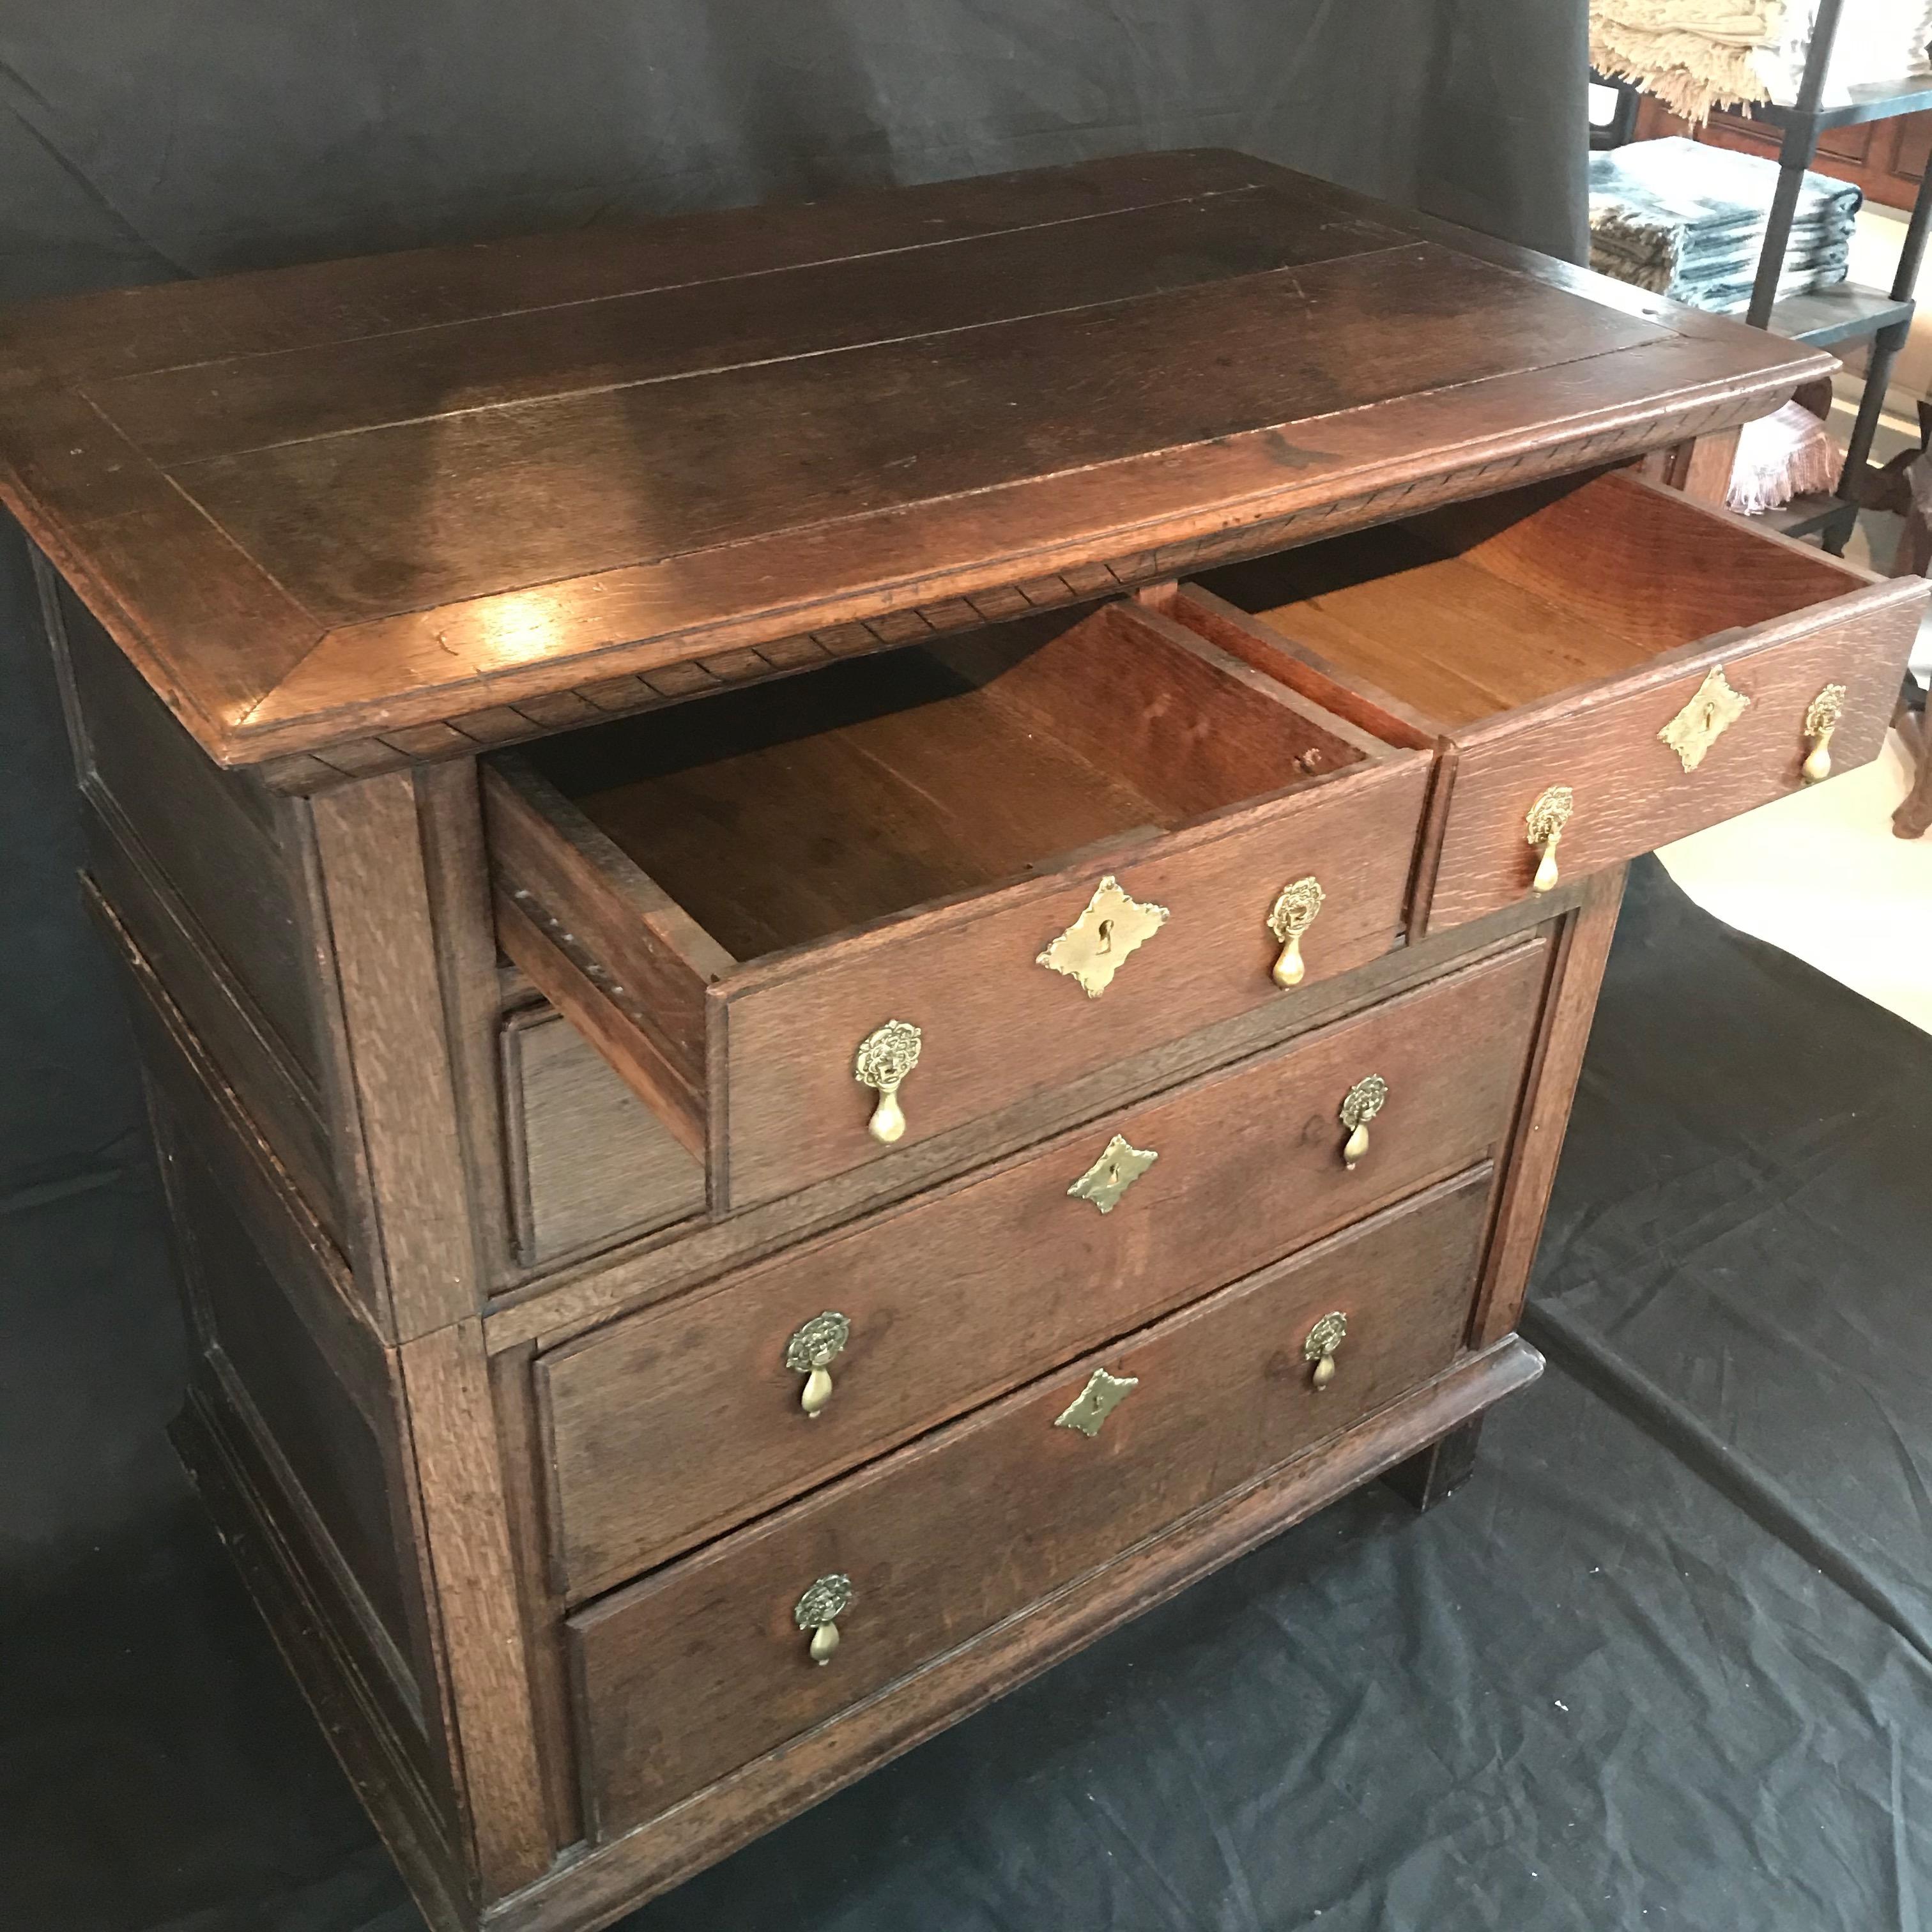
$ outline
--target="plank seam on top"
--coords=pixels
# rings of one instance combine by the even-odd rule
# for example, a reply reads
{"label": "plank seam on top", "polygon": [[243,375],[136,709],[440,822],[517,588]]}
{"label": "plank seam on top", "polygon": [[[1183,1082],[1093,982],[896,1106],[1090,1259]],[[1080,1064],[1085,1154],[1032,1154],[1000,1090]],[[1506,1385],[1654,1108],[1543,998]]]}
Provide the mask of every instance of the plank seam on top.
{"label": "plank seam on top", "polygon": [[[311,651],[332,640],[364,627],[387,624],[401,618],[424,615],[460,603],[482,602],[493,597],[525,596],[563,584],[586,584],[623,572],[658,568],[690,556],[723,554],[768,541],[775,536],[801,536],[844,526],[904,517],[1012,489],[1156,460],[1197,450],[1329,422],[1389,406],[1390,402],[1420,400],[1522,376],[1526,369],[1504,370],[1407,392],[1397,398],[1383,398],[1270,424],[1262,424],[1232,434],[1196,437],[1057,470],[1029,472],[1024,476],[960,488],[906,502],[872,507],[764,530],[712,542],[696,544],[595,570],[528,580],[460,599],[443,598],[417,604],[400,604],[394,610],[331,626],[310,647]],[[1622,344],[1579,355],[1562,363],[1537,364],[1537,369],[1576,368],[1606,357],[1628,353],[1632,347],[1660,346]],[[1168,519],[1163,514],[1108,527],[1106,541],[1130,540],[1141,530],[1156,526]],[[1234,508],[1264,500],[1279,492],[1266,489],[1215,500],[1216,508]],[[1015,550],[1001,559],[1018,564],[1032,552]],[[1480,447],[1480,439],[1457,448]],[[218,462],[225,459],[212,457],[198,461]],[[1576,418],[1561,417],[1552,422],[1567,422]],[[289,668],[290,674],[299,668],[300,660]],[[1364,466],[1370,474],[1376,465]]]}
{"label": "plank seam on top", "polygon": [[[338,348],[458,328],[688,289],[717,286],[968,243],[1145,212],[1149,210],[1260,192],[1266,184],[1256,181],[1232,188],[1212,188],[1065,216],[1058,216],[966,234],[924,238],[916,241],[678,281],[667,281],[554,303],[540,303],[471,316],[332,337],[318,344],[243,350],[206,358],[80,378],[80,381],[128,381],[276,357],[312,355],[323,348]],[[229,278],[190,277],[183,282],[214,281]],[[182,283],[152,285],[171,289]]]}
{"label": "plank seam on top", "polygon": [[[1240,273],[1043,309],[1030,309],[970,322],[716,364],[573,388],[560,388],[508,401],[491,401],[239,446],[157,467],[171,478],[202,467],[270,451],[349,439],[394,430],[515,410],[533,410],[654,386],[967,335],[980,331],[1152,302],[1204,288],[1229,289],[1272,275],[1292,276],[1322,264],[1299,264]],[[1360,263],[1408,249],[1438,248],[1441,244],[1402,238],[1384,247],[1366,249],[1340,259]],[[81,392],[91,406],[111,422],[94,398]]]}
{"label": "plank seam on top", "polygon": [[[845,523],[901,518],[933,506],[1028,485],[1056,476],[1091,473],[1144,461],[1148,458],[1203,448],[1214,442],[1239,440],[1211,438],[1175,445],[1166,450],[1138,453],[1081,466],[1081,470],[1053,472],[1047,478],[1030,476],[964,490],[913,504],[864,512],[788,529],[782,533],[788,536]],[[446,602],[423,604],[382,616],[340,626],[325,632],[246,712],[236,716],[230,726],[230,734],[246,738],[248,727],[266,705],[278,697],[286,697],[303,665],[320,650],[360,629],[379,628],[404,616],[424,616],[450,606]],[[460,602],[484,602],[496,596],[524,596],[559,584],[582,584],[644,568],[658,567],[686,556],[703,554],[702,550],[673,552],[652,563],[633,562],[612,566],[608,570],[532,581]],[[1105,540],[1109,546],[1124,542],[1131,548],[1136,536],[1142,530],[1156,530],[1172,520],[1169,513],[1109,529]],[[631,649],[652,639],[640,637],[618,640],[599,649],[573,654],[571,662],[575,667],[594,667],[598,657]],[[1465,466],[1481,467],[1488,460],[1480,452],[1484,438],[1456,446],[1458,452],[1473,452],[1460,462],[1451,461],[1436,475],[1450,476]],[[1263,504],[1283,491],[1265,489],[1216,500],[1216,508],[1224,512]],[[1394,460],[1384,458],[1339,473],[1358,480],[1358,486],[1347,493],[1351,497],[1363,494],[1360,479],[1372,479],[1378,471],[1389,468]],[[486,697],[502,674],[468,664],[462,684],[474,685]],[[1471,380],[1468,382],[1442,386],[1432,391],[1415,392],[1417,395],[1449,393],[1453,389],[1513,380],[1524,373],[1518,370]],[[772,616],[803,617],[814,608],[838,599],[826,595],[794,606],[772,606]],[[766,541],[771,532],[761,532],[706,548],[721,553]],[[1314,422],[1332,419],[1386,406],[1381,404],[1363,404],[1299,421]],[[721,628],[723,620],[707,626],[692,626],[662,633],[664,638],[700,638],[706,629]],[[1035,552],[1012,551],[999,561],[1016,573],[1023,569],[1027,558]],[[903,578],[862,587],[887,595],[902,584],[918,580]],[[1575,364],[1630,352],[1625,348],[1604,350],[1573,359]],[[1244,436],[1278,434],[1282,425],[1266,425],[1243,434]],[[1555,419],[1552,428],[1579,422],[1584,418],[1575,416]],[[278,729],[305,716],[298,712],[278,722]],[[1597,435],[1618,426],[1616,420],[1597,427]],[[1559,442],[1569,440],[1567,434],[1548,439]],[[1110,565],[1101,566],[1120,583]],[[1655,411],[1648,406],[1640,414],[1648,417]],[[1525,452],[1517,457],[1519,464],[1531,452]],[[326,712],[312,714],[318,719],[330,714]],[[492,700],[511,704],[514,709],[516,700]],[[918,615],[916,608],[899,614]],[[1571,430],[1568,435],[1586,434],[1581,430]],[[580,675],[575,682],[587,681]]]}

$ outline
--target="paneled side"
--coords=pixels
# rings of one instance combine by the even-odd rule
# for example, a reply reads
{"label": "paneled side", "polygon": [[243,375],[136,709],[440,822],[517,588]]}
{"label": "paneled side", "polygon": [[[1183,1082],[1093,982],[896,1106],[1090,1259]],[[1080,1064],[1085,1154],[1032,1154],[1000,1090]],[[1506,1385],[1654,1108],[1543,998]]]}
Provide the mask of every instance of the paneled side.
{"label": "paneled side", "polygon": [[148,1085],[172,1220],[182,1251],[190,1323],[197,1348],[215,1367],[229,1406],[240,1414],[282,1486],[290,1522],[318,1558],[357,1634],[423,1735],[434,1724],[430,1638],[410,1516],[411,1479],[394,1361],[352,1297],[346,1268],[144,957],[104,899],[87,896],[122,968]]}
{"label": "paneled side", "polygon": [[216,1360],[236,1405],[278,1462],[348,1578],[371,1642],[389,1660],[418,1728],[422,1728],[424,1621],[396,1477],[401,1467],[392,1374],[384,1349],[368,1329],[329,1307],[330,1297],[291,1293],[278,1278],[244,1218],[195,1151],[177,1131],[164,1136],[174,1209],[188,1252],[198,1343]]}
{"label": "paneled side", "polygon": [[159,700],[68,586],[42,561],[38,565],[48,624],[59,658],[77,769],[86,803],[90,870],[228,1082],[233,1085],[333,1237],[341,1234],[340,1198],[320,1091],[321,1040],[296,849],[300,810],[245,774],[225,772],[212,764]]}

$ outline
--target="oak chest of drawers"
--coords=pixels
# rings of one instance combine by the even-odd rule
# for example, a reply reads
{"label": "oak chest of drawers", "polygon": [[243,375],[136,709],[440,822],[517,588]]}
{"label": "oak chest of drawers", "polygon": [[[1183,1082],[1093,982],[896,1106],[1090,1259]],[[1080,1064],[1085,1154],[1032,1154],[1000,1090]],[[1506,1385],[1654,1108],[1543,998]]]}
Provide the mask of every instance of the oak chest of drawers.
{"label": "oak chest of drawers", "polygon": [[198,1361],[178,1442],[287,1655],[434,1925],[578,1929],[605,1922],[1345,1491],[1382,1474],[1426,1505],[1466,1470],[1480,1413],[1539,1366],[1514,1332],[1629,856],[1874,755],[1923,598],[1708,508],[1735,429],[1830,366],[1825,357],[1234,154],[1196,152],[128,293],[0,316],[0,492],[35,541],[91,838],[83,890],[129,981]]}

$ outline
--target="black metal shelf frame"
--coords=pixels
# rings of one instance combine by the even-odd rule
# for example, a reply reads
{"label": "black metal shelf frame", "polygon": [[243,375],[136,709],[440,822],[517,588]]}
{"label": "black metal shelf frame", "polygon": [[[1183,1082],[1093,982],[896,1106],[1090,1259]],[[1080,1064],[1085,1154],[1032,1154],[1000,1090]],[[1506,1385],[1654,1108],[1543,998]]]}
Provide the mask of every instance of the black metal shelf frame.
{"label": "black metal shelf frame", "polygon": [[1932,169],[1923,176],[1912,209],[1896,272],[1888,292],[1850,285],[1778,301],[1777,291],[1802,183],[1823,130],[1932,109],[1932,79],[1855,89],[1849,102],[1829,107],[1821,104],[1844,0],[1820,0],[1796,101],[1792,106],[1760,106],[1752,117],[1782,127],[1779,176],[1746,319],[1750,323],[1821,346],[1868,336],[1871,344],[1863,390],[1838,484],[1834,510],[1820,514],[1810,526],[1821,530],[1825,548],[1840,554],[1856,524],[1857,503],[1895,357],[1908,338],[1915,309],[1914,292],[1932,218]]}

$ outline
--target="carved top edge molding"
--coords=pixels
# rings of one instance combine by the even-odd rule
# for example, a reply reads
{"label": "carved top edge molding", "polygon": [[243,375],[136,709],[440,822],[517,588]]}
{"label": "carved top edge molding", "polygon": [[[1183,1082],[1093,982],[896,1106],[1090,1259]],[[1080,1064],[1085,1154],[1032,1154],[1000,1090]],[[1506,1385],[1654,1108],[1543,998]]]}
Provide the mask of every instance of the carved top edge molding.
{"label": "carved top edge molding", "polygon": [[437,723],[347,740],[316,752],[265,761],[254,769],[274,790],[308,794],[406,766],[466,756],[746,685],[793,675],[845,656],[864,655],[1042,610],[1117,596],[1150,584],[1528,482],[1627,458],[1730,425],[1754,404],[1720,401],[1675,416],[1620,424],[1423,479],[1370,491],[1184,541],[1072,567],[1054,575],[920,606],[639,674],[586,683],[550,698],[493,706]]}

